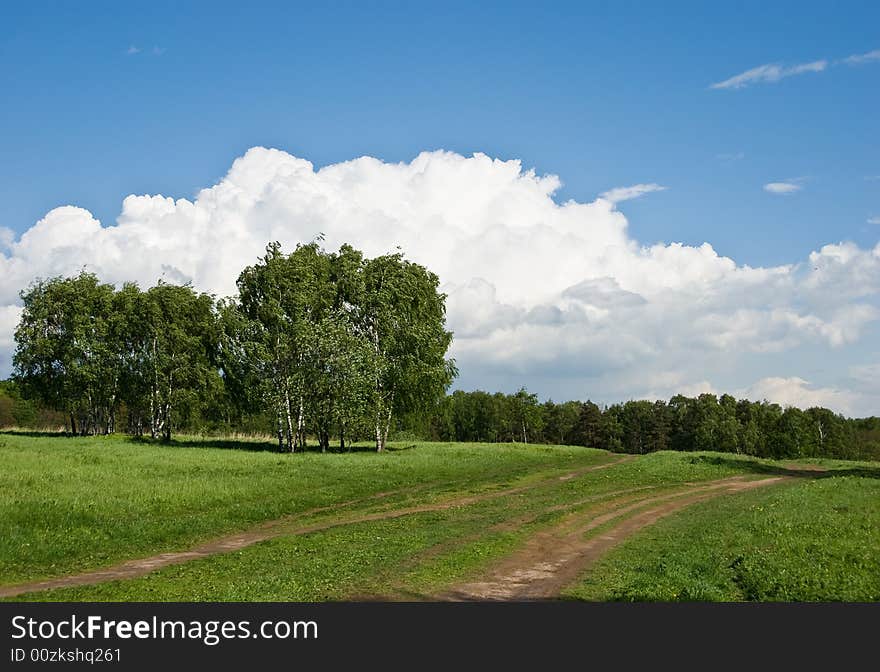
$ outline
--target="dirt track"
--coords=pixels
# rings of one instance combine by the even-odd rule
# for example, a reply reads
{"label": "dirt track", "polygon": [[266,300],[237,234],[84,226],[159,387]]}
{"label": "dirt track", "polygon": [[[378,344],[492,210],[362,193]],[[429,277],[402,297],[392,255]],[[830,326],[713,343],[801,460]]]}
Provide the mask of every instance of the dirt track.
{"label": "dirt track", "polygon": [[[695,485],[665,495],[627,497],[602,504],[587,511],[572,515],[557,526],[534,535],[521,548],[498,563],[482,580],[457,585],[431,599],[459,601],[507,601],[547,599],[557,597],[562,589],[574,582],[583,571],[611,548],[638,531],[662,518],[696,503],[719,496],[779,483],[790,477],[782,476],[752,480],[736,477]],[[619,519],[617,523],[599,534],[585,538],[587,533]]]}
{"label": "dirt track", "polygon": [[304,534],[356,523],[396,518],[413,514],[450,509],[519,493],[546,485],[575,478],[586,473],[607,468],[634,459],[632,455],[625,455],[601,464],[583,468],[518,486],[447,499],[427,504],[366,513],[351,512],[325,521],[303,524],[302,518],[324,512],[330,512],[370,500],[380,500],[394,494],[411,493],[423,490],[425,486],[374,495],[369,497],[332,506],[318,508],[264,523],[243,532],[218,538],[184,551],[164,553],[124,562],[107,568],[45,580],[0,586],[0,598],[7,598],[38,591],[95,584],[139,577],[161,568],[184,563],[218,554],[233,552],[278,536]]}

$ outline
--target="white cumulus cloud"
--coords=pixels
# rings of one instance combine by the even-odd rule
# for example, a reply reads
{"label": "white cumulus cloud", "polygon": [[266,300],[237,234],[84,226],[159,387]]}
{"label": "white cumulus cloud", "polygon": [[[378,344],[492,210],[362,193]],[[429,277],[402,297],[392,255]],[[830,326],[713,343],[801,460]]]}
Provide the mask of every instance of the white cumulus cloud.
{"label": "white cumulus cloud", "polygon": [[[448,325],[456,333],[451,353],[459,362],[461,387],[514,390],[524,384],[544,396],[612,401],[663,391],[744,388],[781,355],[813,366],[802,350],[820,351],[829,368],[850,366],[849,353],[880,320],[880,245],[868,250],[847,242],[826,245],[803,260],[772,267],[750,267],[718,254],[711,245],[641,244],[629,234],[627,217],[617,207],[627,199],[661,189],[656,183],[613,189],[590,202],[556,201],[560,178],[524,169],[519,161],[438,151],[422,153],[409,162],[388,163],[367,156],[317,169],[310,162],[281,151],[256,147],[237,159],[223,179],[187,200],[147,194],[126,197],[115,225],[104,225],[85,209],[69,206],[53,209],[16,240],[7,240],[0,253],[0,374],[8,374],[19,291],[35,278],[77,273],[84,266],[109,282],[136,281],[147,287],[162,277],[223,296],[234,294],[237,273],[263,254],[267,242],[277,240],[288,250],[323,233],[329,250],[347,241],[372,256],[402,249],[409,258],[436,271],[448,296]],[[860,407],[843,395],[831,400]]]}
{"label": "white cumulus cloud", "polygon": [[851,414],[856,403],[856,395],[849,391],[828,387],[814,387],[807,381],[798,377],[767,377],[758,381],[746,389],[739,391],[739,396],[755,400],[765,400],[785,406],[793,406],[805,409],[816,406],[830,408],[846,414]]}
{"label": "white cumulus cloud", "polygon": [[14,332],[21,315],[21,307],[14,305],[0,306],[0,376],[11,369],[12,363],[12,355],[14,348]]}

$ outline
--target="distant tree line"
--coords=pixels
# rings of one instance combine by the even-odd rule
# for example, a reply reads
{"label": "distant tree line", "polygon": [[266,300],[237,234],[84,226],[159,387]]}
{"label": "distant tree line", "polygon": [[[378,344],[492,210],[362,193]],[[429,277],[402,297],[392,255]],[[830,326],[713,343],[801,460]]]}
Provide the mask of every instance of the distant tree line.
{"label": "distant tree line", "polygon": [[730,395],[702,394],[695,398],[676,395],[667,402],[641,400],[615,404],[602,408],[591,401],[539,402],[537,396],[522,389],[515,394],[456,391],[444,398],[429,416],[407,418],[406,430],[414,435],[437,441],[503,442],[509,441],[590,446],[617,452],[640,454],[661,450],[694,451],[718,451],[772,458],[825,457],[848,459],[880,459],[880,418],[849,419],[828,409],[815,407],[804,410],[762,401],[737,400]]}
{"label": "distant tree line", "polygon": [[144,291],[131,282],[118,289],[89,273],[38,281],[21,293],[23,313],[15,333],[13,391],[18,398],[38,403],[40,408],[62,413],[69,432],[75,435],[109,434],[120,430],[170,441],[173,431],[190,426],[200,419],[229,426],[249,424],[275,430],[280,450],[304,448],[307,435],[316,437],[322,450],[328,449],[332,435],[341,442],[371,437],[382,451],[396,415],[427,410],[443,396],[457,370],[445,357],[452,335],[445,328],[445,295],[439,292],[437,276],[398,253],[368,259],[348,244],[331,254],[313,242],[285,255],[274,242],[257,263],[244,269],[237,280],[238,297],[219,301],[188,286],[160,283]]}
{"label": "distant tree line", "polygon": [[0,428],[9,428],[14,427],[32,429],[56,429],[65,424],[65,418],[63,414],[47,407],[37,400],[23,398],[18,385],[12,380],[0,381]]}

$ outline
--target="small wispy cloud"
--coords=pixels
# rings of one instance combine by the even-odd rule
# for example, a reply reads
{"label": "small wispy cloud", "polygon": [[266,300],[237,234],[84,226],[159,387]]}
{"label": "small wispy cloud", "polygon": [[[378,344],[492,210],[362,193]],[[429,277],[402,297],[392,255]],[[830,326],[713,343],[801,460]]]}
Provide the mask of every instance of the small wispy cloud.
{"label": "small wispy cloud", "polygon": [[763,186],[764,191],[776,195],[790,195],[802,190],[803,188],[802,182],[804,178],[795,178],[782,181],[766,183]]}
{"label": "small wispy cloud", "polygon": [[863,53],[851,55],[845,58],[835,60],[831,63],[825,59],[788,66],[777,63],[770,63],[758,66],[722,81],[710,85],[709,89],[737,89],[760,83],[775,83],[785,78],[811,72],[821,72],[825,70],[831,65],[837,66],[842,65],[856,66],[874,62],[880,62],[880,48]]}
{"label": "small wispy cloud", "polygon": [[879,49],[860,54],[852,55],[837,62],[842,63],[849,65],[858,65],[878,61],[880,61],[880,49]]}
{"label": "small wispy cloud", "polygon": [[737,161],[741,160],[745,158],[744,152],[739,152],[735,153],[722,153],[716,154],[716,159],[720,161],[728,162]]}
{"label": "small wispy cloud", "polygon": [[867,219],[867,223],[872,224],[880,225],[880,216],[872,216],[874,217],[870,217]]}
{"label": "small wispy cloud", "polygon": [[[132,56],[143,52],[145,50],[133,44],[128,47],[128,48],[125,52],[127,56]],[[153,46],[149,51],[150,54],[157,57],[163,55],[167,50],[165,47]]]}
{"label": "small wispy cloud", "polygon": [[613,188],[600,194],[600,198],[608,201],[614,204],[633,199],[649,193],[666,190],[667,187],[654,183],[644,183],[630,186]]}
{"label": "small wispy cloud", "polygon": [[829,64],[825,59],[812,62],[786,66],[776,63],[766,64],[756,67],[722,81],[710,85],[710,89],[737,89],[759,83],[775,83],[785,78],[807,73],[824,71]]}

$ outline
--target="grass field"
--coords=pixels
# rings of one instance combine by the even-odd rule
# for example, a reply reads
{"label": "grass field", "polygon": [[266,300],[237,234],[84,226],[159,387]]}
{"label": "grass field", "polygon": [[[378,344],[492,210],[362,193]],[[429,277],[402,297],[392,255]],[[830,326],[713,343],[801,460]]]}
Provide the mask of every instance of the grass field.
{"label": "grass field", "polygon": [[744,493],[733,498],[715,500],[658,523],[610,553],[592,569],[581,584],[565,592],[568,597],[591,600],[658,601],[880,601],[880,470],[871,477],[846,476],[802,481],[785,488]]}
{"label": "grass field", "polygon": [[[397,444],[387,454],[370,453],[279,455],[245,442],[183,440],[168,447],[116,438],[77,439],[0,434],[0,586],[80,572],[158,553],[187,549],[201,542],[282,518],[272,537],[237,550],[171,566],[139,576],[19,595],[24,600],[234,600],[433,599],[453,585],[478,577],[536,535],[591,516],[606,506],[648,507],[648,497],[664,499],[724,478],[763,479],[792,467],[730,455],[691,453],[657,453],[599,468],[621,457],[585,448],[491,444]],[[820,599],[877,600],[880,550],[880,466],[827,461],[810,465],[832,470],[789,479],[767,487],[701,502],[649,526],[611,551],[562,593],[567,597],[583,599],[739,600],[744,599]],[[584,536],[604,534],[601,525]]]}
{"label": "grass field", "polygon": [[598,463],[608,458],[603,452],[580,448],[545,449],[500,445],[489,450],[468,444],[436,446],[421,443],[416,451],[403,445],[381,456],[369,451],[329,455],[272,453],[261,444],[180,440],[169,446],[136,442],[122,438],[70,438],[0,434],[0,553],[0,584],[87,569],[141,554],[168,550],[285,515],[390,491],[419,488],[418,497],[429,498],[502,483],[536,474]]}

